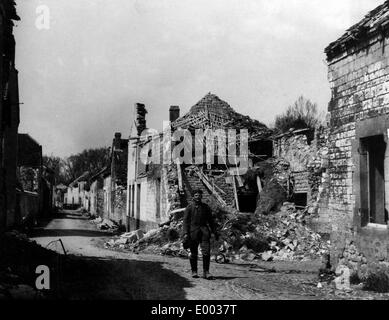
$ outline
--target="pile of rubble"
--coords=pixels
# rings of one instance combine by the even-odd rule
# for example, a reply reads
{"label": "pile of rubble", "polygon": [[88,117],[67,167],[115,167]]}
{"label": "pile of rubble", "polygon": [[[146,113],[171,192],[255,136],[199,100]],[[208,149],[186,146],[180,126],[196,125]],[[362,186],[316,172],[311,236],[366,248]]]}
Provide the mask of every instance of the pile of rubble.
{"label": "pile of rubble", "polygon": [[182,241],[180,237],[182,230],[182,221],[174,221],[164,225],[158,229],[152,230],[146,233],[141,230],[132,231],[110,239],[105,245],[106,248],[111,248],[126,249],[135,252],[143,251],[144,252],[166,255],[188,257],[188,252],[182,248]]}
{"label": "pile of rubble", "polygon": [[[285,203],[277,214],[271,215],[240,214],[225,221],[219,221],[220,228],[220,241],[212,241],[212,259],[222,263],[227,263],[235,260],[252,261],[257,259],[266,261],[277,260],[306,260],[315,259],[328,253],[330,243],[322,239],[320,235],[314,232],[306,226],[307,211],[297,210],[294,204]],[[188,257],[188,251],[183,249],[180,237],[182,233],[182,220],[177,220],[145,234],[139,230],[110,239],[104,246],[111,248],[127,249],[136,252],[140,251],[165,255]]]}
{"label": "pile of rubble", "polygon": [[135,230],[137,231],[128,232],[121,235],[113,238],[109,240],[109,241],[105,243],[105,247],[109,248],[113,248],[117,247],[121,249],[124,249],[127,245],[135,243],[144,237],[144,232],[141,230]]}
{"label": "pile of rubble", "polygon": [[266,261],[275,260],[299,260],[314,259],[328,253],[330,246],[329,241],[324,241],[319,234],[311,230],[306,224],[307,214],[307,210],[297,210],[293,203],[285,203],[280,212],[274,215],[256,217],[258,223],[256,224],[255,231],[251,233],[246,233],[245,237],[257,237],[264,238],[269,248],[261,254],[261,258]]}
{"label": "pile of rubble", "polygon": [[101,217],[97,217],[97,218],[90,221],[95,224],[96,224],[99,229],[102,230],[116,230],[119,228],[117,224],[114,222],[110,220],[106,219],[102,219]]}

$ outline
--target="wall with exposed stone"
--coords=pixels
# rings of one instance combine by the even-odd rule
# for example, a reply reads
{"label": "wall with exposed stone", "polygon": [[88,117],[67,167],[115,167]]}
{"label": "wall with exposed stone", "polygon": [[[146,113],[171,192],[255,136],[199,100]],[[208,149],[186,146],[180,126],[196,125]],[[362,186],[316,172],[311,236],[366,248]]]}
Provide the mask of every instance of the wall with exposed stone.
{"label": "wall with exposed stone", "polygon": [[[352,242],[358,251],[371,262],[389,259],[389,231],[387,225],[375,225],[367,223],[365,210],[361,205],[361,195],[368,193],[366,189],[361,188],[360,162],[361,152],[361,138],[370,136],[381,135],[388,141],[387,130],[389,122],[387,118],[389,99],[389,41],[378,34],[375,38],[363,41],[357,46],[329,60],[329,72],[328,76],[331,88],[332,96],[329,106],[329,123],[330,127],[329,142],[329,160],[325,187],[326,191],[320,199],[320,208],[328,214],[331,223],[332,259],[336,262],[344,255],[345,249]],[[389,201],[389,162],[386,154],[385,163],[385,198]],[[387,201],[385,207],[389,207]]]}
{"label": "wall with exposed stone", "polygon": [[328,176],[327,170],[328,164],[328,128],[320,126],[314,130],[298,130],[294,132],[290,132],[278,137],[274,140],[273,147],[274,157],[281,159],[289,164],[288,171],[292,185],[291,190],[292,193],[307,193],[308,211],[311,216],[310,225],[316,232],[323,233],[330,233],[330,222],[329,217],[325,210],[320,206],[320,200],[325,195]]}

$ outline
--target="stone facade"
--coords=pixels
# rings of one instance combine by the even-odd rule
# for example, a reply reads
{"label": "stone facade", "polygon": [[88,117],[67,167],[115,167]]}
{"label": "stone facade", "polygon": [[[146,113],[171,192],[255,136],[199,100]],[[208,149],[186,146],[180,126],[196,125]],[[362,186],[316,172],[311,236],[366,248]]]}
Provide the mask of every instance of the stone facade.
{"label": "stone facade", "polygon": [[326,211],[331,221],[332,259],[336,261],[345,255],[347,246],[353,245],[369,262],[389,260],[389,235],[388,220],[389,198],[389,148],[387,147],[389,123],[389,39],[387,35],[387,18],[383,19],[389,11],[389,3],[385,3],[367,15],[364,20],[357,24],[346,34],[326,49],[328,59],[329,75],[332,97],[328,107],[330,132],[328,141],[329,145],[329,159],[325,194],[320,200],[321,209]]}

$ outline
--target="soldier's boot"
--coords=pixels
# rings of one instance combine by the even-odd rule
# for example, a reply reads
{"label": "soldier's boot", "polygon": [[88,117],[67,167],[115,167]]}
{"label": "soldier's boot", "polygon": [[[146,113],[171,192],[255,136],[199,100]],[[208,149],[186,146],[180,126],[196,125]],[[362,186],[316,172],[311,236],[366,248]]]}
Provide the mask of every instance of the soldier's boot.
{"label": "soldier's boot", "polygon": [[198,277],[197,264],[197,257],[194,258],[192,257],[191,256],[190,260],[192,275],[193,278],[198,278],[199,276]]}
{"label": "soldier's boot", "polygon": [[210,256],[208,255],[204,255],[203,258],[203,278],[206,279],[210,279],[214,278],[210,275],[209,271],[210,267]]}

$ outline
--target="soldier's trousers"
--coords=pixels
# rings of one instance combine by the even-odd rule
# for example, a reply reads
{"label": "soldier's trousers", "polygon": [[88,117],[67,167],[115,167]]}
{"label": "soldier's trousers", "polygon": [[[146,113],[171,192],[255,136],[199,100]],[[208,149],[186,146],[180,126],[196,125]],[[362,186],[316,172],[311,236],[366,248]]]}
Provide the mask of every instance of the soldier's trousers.
{"label": "soldier's trousers", "polygon": [[203,270],[207,272],[209,272],[210,264],[210,239],[201,239],[201,241],[195,240],[191,240],[190,253],[191,251],[190,258],[190,262],[192,271],[197,272],[198,252],[198,248],[200,245],[202,253],[203,257]]}

